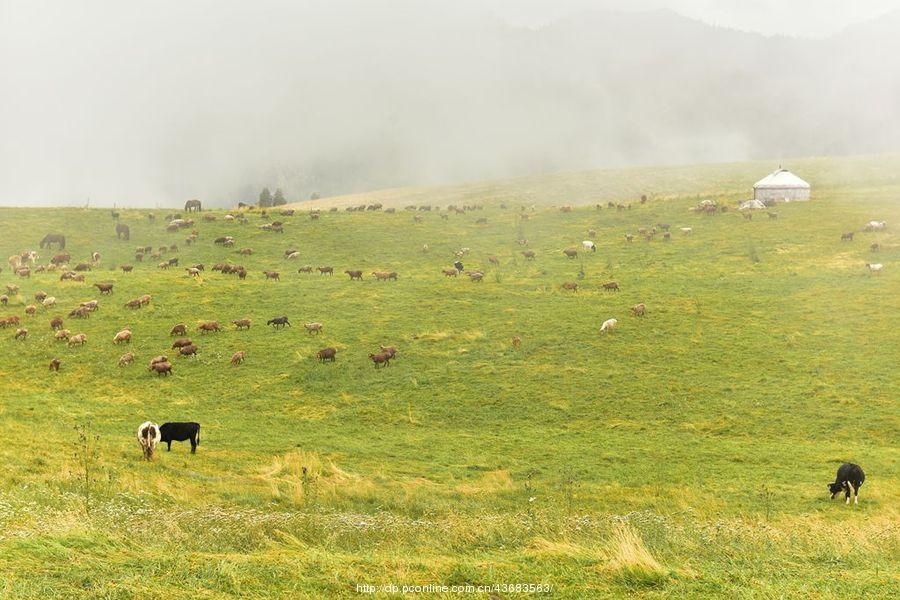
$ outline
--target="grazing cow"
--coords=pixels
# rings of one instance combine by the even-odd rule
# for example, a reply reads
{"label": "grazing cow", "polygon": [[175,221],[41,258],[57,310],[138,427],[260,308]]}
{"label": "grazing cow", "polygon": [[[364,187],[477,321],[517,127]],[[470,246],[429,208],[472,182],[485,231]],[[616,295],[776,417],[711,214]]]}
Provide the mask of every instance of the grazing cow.
{"label": "grazing cow", "polygon": [[19,340],[25,340],[27,337],[28,333],[28,329],[26,328],[18,328],[15,334],[14,339]]}
{"label": "grazing cow", "polygon": [[86,342],[86,334],[80,333],[75,335],[68,338],[68,346],[73,346],[78,345],[83,346]]}
{"label": "grazing cow", "polygon": [[841,241],[852,241],[854,236],[854,232],[846,232],[841,235]]}
{"label": "grazing cow", "polygon": [[329,361],[334,362],[336,358],[336,349],[332,347],[328,347],[318,351],[316,355],[319,361],[322,362]]}
{"label": "grazing cow", "polygon": [[133,363],[135,358],[133,353],[129,352],[124,354],[119,358],[118,363],[119,367],[131,364]]}
{"label": "grazing cow", "polygon": [[577,291],[578,285],[576,282],[566,282],[562,284],[562,289],[569,290],[573,291],[573,292]]}
{"label": "grazing cow", "polygon": [[130,240],[130,229],[128,225],[121,223],[117,223],[115,227],[116,235],[118,239]]}
{"label": "grazing cow", "polygon": [[828,484],[828,488],[832,499],[841,491],[845,492],[846,503],[850,504],[850,496],[854,495],[854,504],[858,504],[858,499],[859,489],[865,480],[865,475],[862,469],[859,465],[851,463],[844,463],[839,468],[837,472],[835,482]]}
{"label": "grazing cow", "polygon": [[191,446],[191,454],[196,453],[196,449],[200,444],[200,424],[195,422],[172,422],[170,423],[165,423],[159,427],[160,435],[160,443],[167,443],[167,451],[171,451],[171,443],[174,441],[181,442],[190,440]]}
{"label": "grazing cow", "polygon": [[98,288],[100,294],[112,294],[114,284],[110,283],[95,283],[94,286]]}
{"label": "grazing cow", "polygon": [[172,349],[179,349],[193,344],[190,338],[179,338],[174,341],[172,345]]}
{"label": "grazing cow", "polygon": [[602,288],[605,290],[618,291],[616,292],[620,291],[618,283],[614,281],[610,281],[602,284]]}
{"label": "grazing cow", "polygon": [[318,335],[323,329],[323,323],[313,322],[311,323],[305,323],[304,326],[310,335],[314,334]]}
{"label": "grazing cow", "polygon": [[113,342],[118,345],[119,343],[124,342],[129,344],[131,343],[132,333],[129,329],[125,329],[115,334]]}
{"label": "grazing cow", "polygon": [[61,361],[57,358],[55,358],[49,362],[49,370],[52,371],[59,372]]}
{"label": "grazing cow", "polygon": [[198,326],[198,330],[203,333],[208,332],[216,332],[220,331],[220,326],[217,321],[209,321],[205,322],[201,322]]}
{"label": "grazing cow", "polygon": [[616,327],[617,323],[617,319],[612,318],[603,322],[601,326],[600,333],[611,331]]}
{"label": "grazing cow", "polygon": [[143,458],[149,461],[153,459],[156,447],[161,440],[161,436],[159,428],[156,424],[151,421],[146,421],[140,425],[137,431],[137,436],[138,442],[143,454]]}
{"label": "grazing cow", "polygon": [[231,366],[236,366],[243,363],[246,355],[246,351],[238,351],[232,355],[230,362]]}
{"label": "grazing cow", "polygon": [[329,266],[319,266],[321,267],[317,267],[317,270],[321,273],[319,274],[325,275],[323,274],[333,275],[333,267]]}
{"label": "grazing cow", "polygon": [[369,357],[373,362],[376,369],[380,366],[388,366],[391,358],[389,354],[383,352],[376,354],[369,354]]}
{"label": "grazing cow", "polygon": [[248,329],[251,327],[252,320],[248,318],[238,319],[232,321],[232,324],[236,326],[237,330]]}
{"label": "grazing cow", "polygon": [[643,317],[646,313],[646,307],[644,303],[639,303],[631,308],[633,316],[638,317]]}
{"label": "grazing cow", "polygon": [[274,318],[267,321],[267,325],[272,325],[275,329],[282,328],[286,326],[291,326],[287,316],[280,316]]}
{"label": "grazing cow", "polygon": [[866,266],[873,274],[881,272],[883,268],[883,264],[879,263],[866,263]]}
{"label": "grazing cow", "polygon": [[586,250],[588,250],[592,252],[596,252],[596,245],[593,241],[589,240],[584,240],[582,243],[582,247]]}
{"label": "grazing cow", "polygon": [[453,269],[442,269],[442,273],[447,277],[456,277],[458,273],[458,272],[455,268]]}
{"label": "grazing cow", "polygon": [[151,364],[149,370],[156,373],[159,376],[164,375],[169,376],[172,371],[172,365],[166,361],[162,361]]}
{"label": "grazing cow", "polygon": [[264,270],[263,272],[265,276],[266,280],[273,280],[280,281],[280,275],[279,273],[274,271]]}
{"label": "grazing cow", "polygon": [[535,252],[531,250],[527,250],[522,252],[522,254],[526,260],[533,260],[537,257],[536,256]]}
{"label": "grazing cow", "polygon": [[363,272],[360,270],[346,270],[345,272],[350,278],[350,280],[362,280],[363,276]]}

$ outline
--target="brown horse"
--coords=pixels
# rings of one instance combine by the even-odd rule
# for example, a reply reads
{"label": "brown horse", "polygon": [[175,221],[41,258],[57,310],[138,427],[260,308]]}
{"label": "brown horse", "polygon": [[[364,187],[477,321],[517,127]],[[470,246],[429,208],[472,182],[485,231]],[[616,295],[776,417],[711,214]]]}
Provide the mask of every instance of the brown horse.
{"label": "brown horse", "polygon": [[58,244],[58,247],[60,250],[65,248],[66,244],[66,239],[64,235],[60,234],[54,234],[48,233],[40,242],[40,247],[42,250],[45,246],[49,249],[52,244]]}

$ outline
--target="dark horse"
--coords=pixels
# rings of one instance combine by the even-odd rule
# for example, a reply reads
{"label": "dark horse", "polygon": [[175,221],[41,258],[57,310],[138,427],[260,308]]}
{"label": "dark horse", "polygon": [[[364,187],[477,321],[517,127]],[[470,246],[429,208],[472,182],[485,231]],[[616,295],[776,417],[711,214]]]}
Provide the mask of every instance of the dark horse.
{"label": "dark horse", "polygon": [[200,200],[196,199],[185,201],[184,212],[202,211],[202,204]]}
{"label": "dark horse", "polygon": [[130,229],[128,225],[124,224],[118,223],[115,227],[116,234],[118,239],[130,240]]}
{"label": "dark horse", "polygon": [[64,249],[66,246],[66,239],[64,235],[60,234],[47,234],[40,242],[40,247],[42,250],[45,246],[49,249],[52,244],[58,244],[59,249]]}

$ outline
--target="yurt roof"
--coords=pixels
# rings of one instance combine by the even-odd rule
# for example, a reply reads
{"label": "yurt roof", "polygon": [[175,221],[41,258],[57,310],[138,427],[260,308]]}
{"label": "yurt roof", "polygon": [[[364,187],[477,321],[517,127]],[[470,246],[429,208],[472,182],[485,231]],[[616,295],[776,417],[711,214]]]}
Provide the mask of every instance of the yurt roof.
{"label": "yurt roof", "polygon": [[753,188],[810,188],[809,184],[786,169],[781,168],[768,175],[754,184]]}

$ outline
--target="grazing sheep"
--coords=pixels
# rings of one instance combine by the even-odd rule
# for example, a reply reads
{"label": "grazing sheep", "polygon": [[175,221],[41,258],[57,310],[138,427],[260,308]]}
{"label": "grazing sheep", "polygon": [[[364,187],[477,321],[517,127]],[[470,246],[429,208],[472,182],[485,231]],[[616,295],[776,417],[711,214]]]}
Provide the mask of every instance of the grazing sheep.
{"label": "grazing sheep", "polygon": [[380,271],[376,271],[371,274],[378,280],[392,280],[396,281],[398,278],[398,274],[396,271],[388,272]]}
{"label": "grazing sheep", "polygon": [[379,353],[377,354],[369,354],[369,357],[373,362],[376,369],[380,366],[388,366],[391,358],[387,353]]}
{"label": "grazing sheep", "polygon": [[51,330],[59,330],[63,328],[64,320],[58,316],[51,319],[50,324]]}
{"label": "grazing sheep", "polygon": [[563,251],[563,253],[568,257],[566,258],[572,259],[576,258],[578,253],[576,248],[568,248]]}
{"label": "grazing sheep", "polygon": [[139,298],[139,301],[142,306],[150,305],[149,304],[151,301],[151,297],[149,294],[145,294]]}
{"label": "grazing sheep", "polygon": [[55,358],[50,361],[49,366],[49,370],[52,371],[59,372],[60,367],[61,363],[60,359],[56,358]]}
{"label": "grazing sheep", "polygon": [[576,282],[564,282],[562,285],[562,289],[569,290],[573,291],[573,292],[577,291],[578,285]]}
{"label": "grazing sheep", "polygon": [[295,251],[286,255],[286,258],[292,260],[299,258],[300,254],[299,252]]}
{"label": "grazing sheep", "polygon": [[380,345],[381,354],[382,353],[388,354],[392,360],[395,356],[397,351],[396,347],[391,346],[387,346]]}
{"label": "grazing sheep", "polygon": [[582,247],[586,250],[588,250],[592,252],[596,252],[596,245],[593,241],[589,240],[584,240],[582,243]]}
{"label": "grazing sheep", "polygon": [[537,257],[536,256],[535,252],[531,250],[527,250],[522,252],[522,254],[526,260],[533,260]]}
{"label": "grazing sheep", "polygon": [[304,324],[305,329],[307,330],[309,334],[316,334],[320,333],[323,329],[323,323],[314,322],[312,323],[308,323]]}
{"label": "grazing sheep", "polygon": [[492,265],[498,266],[500,265],[500,261],[498,257],[496,256],[489,256],[488,259],[489,263],[494,264]]}
{"label": "grazing sheep", "polygon": [[644,303],[640,303],[633,306],[631,309],[633,316],[638,317],[643,317],[646,313],[646,307]]}
{"label": "grazing sheep", "polygon": [[174,341],[172,345],[172,349],[178,349],[192,344],[191,338],[179,338]]}
{"label": "grazing sheep", "polygon": [[114,284],[110,283],[95,283],[94,286],[98,288],[100,294],[112,294]]}
{"label": "grazing sheep", "polygon": [[[143,454],[143,458],[148,461],[152,460],[157,446],[161,439],[161,434],[158,426],[151,421],[146,421],[139,426],[137,433],[138,442]],[[171,370],[171,364],[168,369]]]}
{"label": "grazing sheep", "polygon": [[511,341],[514,348],[515,349],[519,349],[522,343],[522,339],[520,336],[516,335],[514,336],[513,336]]}
{"label": "grazing sheep", "polygon": [[317,267],[317,270],[321,273],[319,274],[325,275],[323,274],[333,275],[333,267],[329,266],[319,266],[321,267]]}
{"label": "grazing sheep", "polygon": [[484,274],[483,272],[477,271],[472,271],[467,273],[470,278],[471,281],[476,282],[480,282],[483,280]]}
{"label": "grazing sheep", "polygon": [[298,273],[311,273],[313,269],[314,268],[310,265],[304,265],[298,269]]}
{"label": "grazing sheep", "polygon": [[125,329],[115,334],[113,342],[118,345],[119,343],[124,342],[129,344],[131,343],[132,333],[129,329]]}
{"label": "grazing sheep", "polygon": [[853,495],[854,499],[854,504],[858,504],[858,499],[859,489],[865,480],[865,474],[859,465],[851,463],[844,463],[839,468],[837,472],[835,482],[828,484],[828,488],[832,499],[841,491],[845,492],[846,505],[850,503],[850,496]]}
{"label": "grazing sheep", "polygon": [[274,318],[267,321],[267,325],[272,325],[275,329],[282,328],[286,326],[291,326],[287,316],[280,316]]}
{"label": "grazing sheep", "polygon": [[124,354],[119,358],[118,363],[119,367],[125,366],[133,363],[135,358],[133,353],[129,352]]}
{"label": "grazing sheep", "polygon": [[870,246],[870,250],[871,252],[875,252],[879,251],[880,247],[880,246],[877,242],[873,242]]}
{"label": "grazing sheep", "polygon": [[611,318],[602,323],[600,331],[601,333],[611,331],[616,327],[617,323],[617,319]]}
{"label": "grazing sheep", "polygon": [[691,235],[693,231],[692,227],[681,227],[680,230],[681,231],[683,235]]}
{"label": "grazing sheep", "polygon": [[20,289],[18,285],[14,284],[7,284],[6,287],[7,293],[10,295],[17,295],[19,290]]}
{"label": "grazing sheep", "polygon": [[26,328],[18,328],[15,334],[14,339],[19,340],[25,340],[27,337],[28,333],[28,329]]}
{"label": "grazing sheep", "polygon": [[55,297],[51,296],[46,297],[41,303],[45,308],[47,308],[55,306],[57,301]]}
{"label": "grazing sheep", "polygon": [[194,344],[189,344],[179,348],[179,355],[184,356],[196,356],[199,347]]}
{"label": "grazing sheep", "polygon": [[854,236],[854,232],[846,232],[841,235],[841,241],[852,241]]}
{"label": "grazing sheep", "polygon": [[78,345],[83,346],[86,342],[87,337],[85,333],[80,333],[69,337],[68,342],[68,346],[73,346]]}
{"label": "grazing sheep", "polygon": [[458,273],[458,271],[454,268],[452,269],[442,269],[442,273],[447,277],[456,277]]}
{"label": "grazing sheep", "polygon": [[263,272],[265,276],[266,280],[273,280],[280,281],[280,275],[277,271],[264,270]]}
{"label": "grazing sheep", "polygon": [[618,291],[616,292],[620,291],[618,283],[614,281],[610,281],[602,284],[602,288],[605,290]]}
{"label": "grazing sheep", "polygon": [[879,263],[866,263],[866,266],[872,274],[881,272],[883,268],[883,264]]}
{"label": "grazing sheep", "polygon": [[322,362],[329,361],[334,362],[336,358],[336,349],[332,347],[328,347],[318,351],[316,355],[319,361]]}
{"label": "grazing sheep", "polygon": [[345,272],[350,278],[350,280],[362,280],[363,276],[363,272],[360,270],[346,270]]}
{"label": "grazing sheep", "polygon": [[133,266],[131,265],[121,265],[120,267],[123,272],[124,273],[128,273],[133,271]]}
{"label": "grazing sheep", "polygon": [[9,300],[9,296],[4,294],[5,295],[0,295],[0,304],[4,305],[4,306],[8,305]]}
{"label": "grazing sheep", "polygon": [[38,308],[34,305],[27,305],[24,310],[25,310],[26,315],[30,316],[34,316]]}
{"label": "grazing sheep", "polygon": [[633,242],[634,238],[634,235],[630,234],[626,234],[625,236],[626,242],[630,242],[629,243]]}
{"label": "grazing sheep", "polygon": [[885,230],[886,226],[886,221],[873,221],[868,222],[864,228],[864,231],[868,232]]}
{"label": "grazing sheep", "polygon": [[193,267],[189,267],[191,268],[186,268],[185,271],[192,277],[199,277],[200,275],[200,271]]}
{"label": "grazing sheep", "polygon": [[251,327],[252,321],[248,317],[243,319],[237,319],[232,321],[232,323],[236,328],[237,330],[248,329]]}
{"label": "grazing sheep", "polygon": [[238,351],[232,355],[230,362],[231,366],[236,366],[243,363],[246,355],[246,351]]}
{"label": "grazing sheep", "polygon": [[596,237],[597,235],[597,231],[594,229],[589,229],[588,232],[588,237],[592,239]]}
{"label": "grazing sheep", "polygon": [[58,341],[68,341],[70,334],[70,330],[66,329],[62,329],[55,332],[54,338]]}
{"label": "grazing sheep", "polygon": [[182,323],[177,323],[170,331],[170,336],[181,335],[186,335],[187,331],[186,325]]}
{"label": "grazing sheep", "polygon": [[216,321],[209,321],[205,322],[201,322],[198,326],[198,330],[203,333],[208,332],[216,332],[220,331],[220,324]]}
{"label": "grazing sheep", "polygon": [[774,212],[768,212],[767,210],[767,214],[770,220],[776,220],[778,217],[778,213]]}
{"label": "grazing sheep", "polygon": [[167,363],[169,359],[164,355],[159,355],[152,358],[149,362],[149,369],[153,371],[153,365],[161,363]]}

